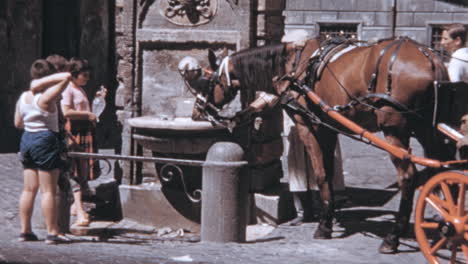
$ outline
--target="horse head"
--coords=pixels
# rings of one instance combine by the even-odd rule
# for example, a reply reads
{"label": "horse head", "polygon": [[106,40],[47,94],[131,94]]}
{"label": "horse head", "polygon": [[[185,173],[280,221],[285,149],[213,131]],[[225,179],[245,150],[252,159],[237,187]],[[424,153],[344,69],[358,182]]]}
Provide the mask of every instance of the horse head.
{"label": "horse head", "polygon": [[[241,99],[243,110],[249,109],[256,112],[261,111],[266,104],[273,105],[275,100],[269,99],[264,103],[266,97],[272,98],[279,96],[289,87],[288,74],[294,71],[295,77],[305,76],[309,59],[313,52],[319,47],[317,39],[308,39],[306,34],[296,34],[301,32],[297,32],[284,38],[283,43],[243,50],[228,56],[226,48],[221,54],[217,55],[210,49],[208,53],[209,67],[203,68],[197,60],[191,57],[186,57],[179,62],[179,70],[188,88],[197,99],[197,107],[198,117],[191,116],[195,119],[208,113],[216,117],[216,113],[220,113],[220,108],[229,103],[234,99],[240,90]],[[260,97],[260,102],[255,101]]]}
{"label": "horse head", "polygon": [[184,80],[190,92],[195,96],[197,100],[192,118],[199,119],[204,115],[209,115],[216,116],[221,107],[233,100],[236,95],[239,88],[239,81],[232,78],[232,64],[230,63],[227,49],[224,49],[218,56],[211,50],[208,51],[208,57],[209,67],[201,67],[200,63],[194,58],[189,56],[184,58],[179,62],[178,69]]}

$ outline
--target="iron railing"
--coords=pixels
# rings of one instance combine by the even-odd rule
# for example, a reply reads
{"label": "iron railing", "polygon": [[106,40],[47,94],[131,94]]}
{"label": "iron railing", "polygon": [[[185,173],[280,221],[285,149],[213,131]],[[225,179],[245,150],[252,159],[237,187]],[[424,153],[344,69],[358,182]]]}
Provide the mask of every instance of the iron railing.
{"label": "iron railing", "polygon": [[69,158],[87,159],[104,160],[109,167],[108,174],[111,170],[112,166],[109,160],[120,160],[138,162],[150,162],[164,164],[159,171],[159,177],[163,182],[168,183],[174,180],[178,176],[182,184],[183,190],[190,201],[195,202],[201,202],[201,190],[197,189],[190,191],[188,190],[183,170],[178,166],[180,165],[184,166],[205,167],[242,167],[248,165],[248,161],[206,161],[200,160],[178,159],[171,158],[149,157],[124,155],[91,153],[83,152],[68,152]]}

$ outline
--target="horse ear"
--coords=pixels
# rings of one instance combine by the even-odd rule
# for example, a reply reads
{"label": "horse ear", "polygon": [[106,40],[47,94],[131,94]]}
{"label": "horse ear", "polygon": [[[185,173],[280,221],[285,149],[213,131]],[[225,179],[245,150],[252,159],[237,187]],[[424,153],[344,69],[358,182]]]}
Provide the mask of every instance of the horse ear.
{"label": "horse ear", "polygon": [[208,58],[210,66],[213,71],[216,71],[219,65],[217,65],[217,59],[215,54],[213,50],[209,49],[208,52]]}

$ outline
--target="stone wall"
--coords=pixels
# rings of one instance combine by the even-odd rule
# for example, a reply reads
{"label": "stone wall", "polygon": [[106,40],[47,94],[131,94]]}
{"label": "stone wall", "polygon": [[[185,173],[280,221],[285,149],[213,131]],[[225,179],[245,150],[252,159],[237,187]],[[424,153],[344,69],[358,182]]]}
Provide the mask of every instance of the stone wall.
{"label": "stone wall", "polygon": [[[170,19],[166,14],[168,1],[142,1],[135,3],[124,1],[116,1],[116,36],[118,59],[118,75],[122,80],[122,84],[117,92],[116,103],[119,108],[118,114],[119,120],[123,125],[122,144],[122,153],[148,156],[153,155],[148,150],[137,147],[132,141],[132,129],[126,124],[126,120],[132,117],[143,116],[151,116],[157,118],[187,117],[191,115],[194,98],[186,88],[177,70],[177,64],[184,57],[188,55],[195,57],[201,62],[203,66],[207,66],[207,50],[212,49],[219,53],[225,46],[231,53],[242,49],[279,41],[283,34],[284,20],[282,14],[286,0],[231,1],[221,0],[210,0],[210,6],[214,8],[211,19],[195,18],[191,23],[184,21],[184,14]],[[154,165],[146,163],[143,168],[143,175],[154,173]],[[125,164],[124,169],[124,175],[134,175],[133,168],[130,164]]]}
{"label": "stone wall", "polygon": [[[285,17],[285,30],[301,28],[308,30],[313,35],[319,34],[319,27],[320,23],[354,23],[358,24],[358,39],[367,40],[382,38],[391,37],[392,33],[393,14],[392,7],[393,0],[319,0],[315,1],[295,0],[288,0],[286,3],[286,9],[283,13]],[[432,0],[397,0],[396,16],[395,35],[404,35],[409,36],[422,43],[430,44],[431,30],[431,25],[447,24],[456,22],[468,24],[468,8],[455,2]]]}
{"label": "stone wall", "polygon": [[42,1],[12,0],[1,0],[0,5],[0,93],[0,123],[2,127],[0,130],[0,152],[12,152],[18,150],[20,132],[14,128],[13,123],[14,110],[16,101],[21,93],[29,87],[29,76],[30,66],[33,61],[41,55],[41,37],[42,29],[41,24]]}
{"label": "stone wall", "polygon": [[284,19],[282,13],[285,7],[287,0],[257,0],[257,14],[256,18],[257,24],[256,28],[257,40],[257,45],[260,46],[266,44],[272,43],[279,42],[284,33]]}
{"label": "stone wall", "polygon": [[[67,56],[79,56],[89,60],[93,68],[93,76],[87,88],[91,99],[100,84],[104,84],[109,88],[108,101],[108,106],[98,126],[98,139],[100,147],[113,147],[120,138],[120,132],[116,131],[115,120],[114,93],[117,82],[115,81],[114,34],[114,6],[113,1],[104,0],[94,1],[78,1],[79,9],[76,14],[80,14],[78,21],[65,26],[59,25],[48,31],[54,34],[59,34],[58,38],[63,37],[62,34],[70,33],[69,26],[79,29],[79,36],[75,47],[59,44],[51,45],[44,42],[48,40],[44,33],[46,28],[42,28],[47,15],[51,13],[60,17],[64,15],[60,13],[53,13],[70,7],[68,0],[56,0],[52,2],[17,0],[1,0],[0,5],[0,55],[0,83],[0,121],[2,125],[0,132],[0,152],[13,152],[18,150],[19,140],[21,132],[13,127],[13,119],[15,103],[21,92],[29,88],[30,76],[30,65],[36,59],[45,57],[52,53],[58,53]],[[46,2],[53,10],[44,10]],[[58,33],[54,33],[57,28],[65,31]],[[74,14],[64,13],[70,16]]]}
{"label": "stone wall", "polygon": [[87,86],[88,90],[88,96],[92,100],[97,90],[102,84],[108,88],[108,94],[106,99],[107,105],[105,110],[101,116],[100,121],[97,125],[97,139],[99,148],[109,148],[118,147],[120,140],[120,133],[115,112],[116,110],[114,101],[117,84],[116,73],[115,53],[114,30],[114,8],[113,1],[102,0],[96,1],[80,1],[80,31],[79,56],[87,59],[92,67],[92,76]]}
{"label": "stone wall", "polygon": [[[120,87],[117,91],[116,104],[119,108],[118,114],[119,120],[123,126],[122,141],[122,154],[151,155],[148,150],[136,149],[131,140],[131,128],[126,125],[126,120],[131,117],[143,116],[152,116],[158,118],[186,117],[191,115],[194,98],[186,88],[177,70],[177,64],[186,55],[194,56],[207,66],[207,52],[209,48],[219,52],[225,47],[232,52],[251,46],[252,41],[255,37],[251,29],[253,24],[251,18],[252,1],[227,1],[213,0],[209,1],[212,14],[209,19],[194,14],[191,20],[187,20],[188,16],[180,15],[172,17],[167,16],[169,1],[147,1],[138,2],[124,1],[116,1],[116,37],[118,60],[118,78],[122,79]],[[124,175],[129,176],[131,167],[128,163],[124,168]],[[151,164],[145,164],[148,170],[152,170]]]}

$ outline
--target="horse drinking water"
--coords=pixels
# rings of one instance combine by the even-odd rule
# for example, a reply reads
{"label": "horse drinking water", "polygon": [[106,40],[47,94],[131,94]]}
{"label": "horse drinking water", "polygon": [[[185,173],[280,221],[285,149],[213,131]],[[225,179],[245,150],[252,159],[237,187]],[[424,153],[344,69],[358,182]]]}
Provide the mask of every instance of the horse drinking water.
{"label": "horse drinking water", "polygon": [[[332,183],[333,169],[333,152],[335,148],[338,132],[350,132],[331,118],[317,105],[312,103],[301,89],[296,89],[306,84],[323,100],[320,104],[333,106],[333,109],[372,132],[383,131],[386,140],[397,148],[409,150],[410,137],[415,137],[421,144],[427,157],[442,160],[451,159],[453,154],[433,130],[432,123],[434,100],[434,80],[447,80],[446,70],[440,60],[427,48],[408,38],[403,38],[383,40],[373,44],[357,46],[353,41],[329,41],[324,44],[317,38],[243,50],[223,58],[219,66],[213,52],[209,52],[210,69],[199,69],[197,62],[186,63],[180,62],[179,67],[190,89],[197,94],[199,109],[213,121],[220,122],[219,108],[231,101],[239,90],[244,109],[238,113],[237,118],[256,112],[280,103],[295,122],[301,139],[307,150],[320,192],[321,208],[318,227],[314,234],[315,239],[331,239],[334,211],[334,195]],[[381,253],[397,253],[400,236],[408,230],[416,184],[415,177],[417,172],[414,164],[407,158],[390,156],[397,171],[397,180],[401,193],[400,205],[392,231],[385,237],[379,249]],[[229,127],[234,123],[230,120]]]}

